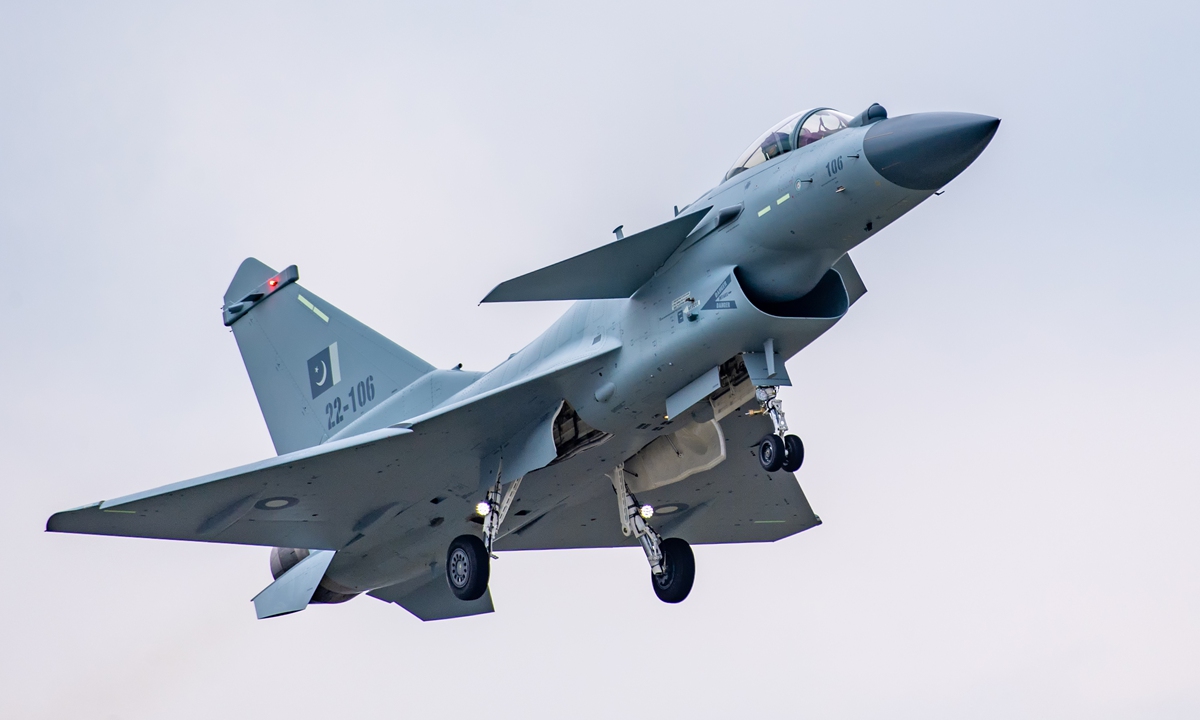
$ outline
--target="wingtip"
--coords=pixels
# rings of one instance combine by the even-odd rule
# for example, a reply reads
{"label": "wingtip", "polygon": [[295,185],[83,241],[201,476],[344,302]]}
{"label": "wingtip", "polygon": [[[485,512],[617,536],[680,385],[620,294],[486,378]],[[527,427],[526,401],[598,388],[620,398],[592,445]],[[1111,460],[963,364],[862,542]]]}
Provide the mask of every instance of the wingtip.
{"label": "wingtip", "polygon": [[497,299],[497,296],[502,293],[502,289],[506,286],[512,283],[513,279],[509,279],[501,282],[495,286],[480,300],[478,304],[504,302],[503,298]]}
{"label": "wingtip", "polygon": [[54,513],[46,520],[46,532],[72,532],[63,526],[67,516],[86,510],[100,508],[103,501],[98,501],[90,504]]}

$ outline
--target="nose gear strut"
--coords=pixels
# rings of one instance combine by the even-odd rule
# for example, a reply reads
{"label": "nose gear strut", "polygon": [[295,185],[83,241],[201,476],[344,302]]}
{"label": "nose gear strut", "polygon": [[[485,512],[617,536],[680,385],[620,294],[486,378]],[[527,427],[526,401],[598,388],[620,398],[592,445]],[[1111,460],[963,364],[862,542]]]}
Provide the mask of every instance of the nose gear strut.
{"label": "nose gear strut", "polygon": [[782,437],[787,433],[788,429],[782,404],[782,400],[777,397],[778,387],[774,386],[755,387],[755,396],[760,404],[760,410],[751,412],[750,414],[767,414],[772,421],[776,434]]}
{"label": "nose gear strut", "polygon": [[774,434],[767,435],[759,442],[759,461],[765,471],[774,472],[782,469],[788,472],[795,472],[802,465],[804,457],[804,448],[801,439],[794,435],[787,435],[788,428],[781,400],[778,396],[778,386],[760,386],[755,389],[755,396],[760,405],[760,409],[749,411],[751,415],[765,414],[769,416],[774,426]]}

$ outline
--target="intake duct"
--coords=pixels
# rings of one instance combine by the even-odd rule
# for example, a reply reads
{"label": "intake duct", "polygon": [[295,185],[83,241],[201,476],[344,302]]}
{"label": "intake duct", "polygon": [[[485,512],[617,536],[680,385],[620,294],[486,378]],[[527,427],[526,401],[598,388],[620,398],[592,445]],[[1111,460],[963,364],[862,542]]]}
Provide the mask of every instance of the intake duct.
{"label": "intake duct", "polygon": [[751,284],[744,279],[740,269],[734,269],[735,274],[743,292],[749,301],[759,310],[769,315],[788,318],[833,319],[839,318],[845,314],[852,302],[842,277],[836,269],[827,270],[817,285],[804,295],[793,300],[777,301],[769,299],[756,292]]}

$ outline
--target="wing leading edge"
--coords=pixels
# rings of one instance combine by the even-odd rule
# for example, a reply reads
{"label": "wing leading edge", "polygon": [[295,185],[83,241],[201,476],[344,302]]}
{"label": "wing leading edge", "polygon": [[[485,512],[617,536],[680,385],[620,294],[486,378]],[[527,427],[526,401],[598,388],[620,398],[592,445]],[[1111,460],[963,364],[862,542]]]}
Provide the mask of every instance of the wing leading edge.
{"label": "wing leading edge", "polygon": [[[319,550],[340,549],[353,535],[354,515],[370,503],[372,493],[363,472],[401,462],[415,435],[411,429],[389,428],[162,487],[55,514],[47,522],[47,531],[272,546],[297,547]],[[360,502],[337,505],[337,497],[360,498]]]}
{"label": "wing leading edge", "polygon": [[696,227],[711,208],[704,207],[642,232],[622,238],[593,250],[501,283],[480,302],[508,302],[628,298],[648,281]]}

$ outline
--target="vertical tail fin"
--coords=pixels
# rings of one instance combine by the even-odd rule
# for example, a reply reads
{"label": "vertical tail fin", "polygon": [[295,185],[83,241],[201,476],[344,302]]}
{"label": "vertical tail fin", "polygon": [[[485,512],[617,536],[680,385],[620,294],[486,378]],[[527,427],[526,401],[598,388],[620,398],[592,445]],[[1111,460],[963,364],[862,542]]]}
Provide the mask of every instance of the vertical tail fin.
{"label": "vertical tail fin", "polygon": [[435,368],[299,285],[295,265],[279,273],[252,257],[242,262],[224,297],[224,323],[232,328],[276,451],[281,454],[317,445],[394,393]]}

